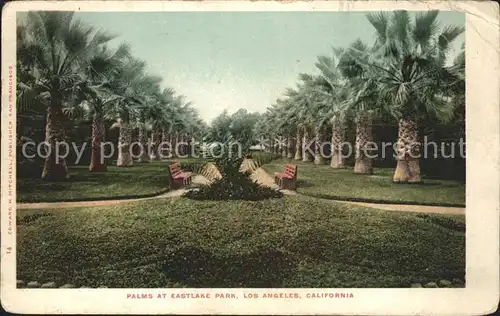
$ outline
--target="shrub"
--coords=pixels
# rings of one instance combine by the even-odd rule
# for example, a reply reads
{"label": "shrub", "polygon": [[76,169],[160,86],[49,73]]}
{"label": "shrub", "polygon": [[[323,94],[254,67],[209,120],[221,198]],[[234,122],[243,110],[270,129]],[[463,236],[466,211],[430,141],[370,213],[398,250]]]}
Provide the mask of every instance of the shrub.
{"label": "shrub", "polygon": [[184,193],[183,197],[185,197],[196,200],[213,200],[217,201],[224,200],[253,200],[253,201],[271,198],[281,198],[284,194],[277,190],[267,187],[262,186],[256,182],[252,181],[247,174],[239,172],[229,177],[223,177],[215,181],[209,185],[203,185],[198,188],[190,190]]}
{"label": "shrub", "polygon": [[225,155],[224,157],[216,158],[214,163],[220,172],[222,177],[209,185],[202,185],[201,187],[190,190],[183,194],[183,196],[189,198],[197,200],[213,200],[217,201],[224,200],[261,200],[269,198],[279,198],[283,196],[283,193],[277,190],[263,186],[251,180],[248,172],[240,172],[239,170],[245,156],[241,157],[232,157]]}
{"label": "shrub", "polygon": [[246,157],[252,159],[256,162],[258,166],[262,166],[262,165],[270,163],[273,160],[277,158],[280,158],[280,156],[274,155],[270,153],[264,152],[260,152],[254,151],[249,154],[250,157]]}
{"label": "shrub", "polygon": [[182,168],[184,171],[188,171],[196,173],[200,173],[203,168],[206,164],[206,163],[197,162],[193,162],[191,163],[182,163]]}

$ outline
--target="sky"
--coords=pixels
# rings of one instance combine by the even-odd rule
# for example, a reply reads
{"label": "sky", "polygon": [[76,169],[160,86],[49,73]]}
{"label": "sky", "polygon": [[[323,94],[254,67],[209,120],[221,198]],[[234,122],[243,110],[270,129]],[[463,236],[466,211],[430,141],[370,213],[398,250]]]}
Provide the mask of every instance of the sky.
{"label": "sky", "polygon": [[[226,109],[230,114],[243,107],[251,112],[262,112],[284,92],[285,88],[295,86],[299,72],[316,73],[315,63],[318,55],[331,55],[332,47],[347,46],[358,38],[370,45],[374,40],[374,30],[362,12],[78,12],[76,16],[97,28],[101,28],[119,36],[109,44],[114,47],[123,42],[130,44],[134,56],[147,62],[149,74],[163,77],[163,87],[171,87],[191,101],[204,120],[209,122]],[[465,14],[456,12],[441,12],[438,18],[441,24],[465,25]],[[465,38],[463,34],[455,43],[454,47],[457,52]]]}

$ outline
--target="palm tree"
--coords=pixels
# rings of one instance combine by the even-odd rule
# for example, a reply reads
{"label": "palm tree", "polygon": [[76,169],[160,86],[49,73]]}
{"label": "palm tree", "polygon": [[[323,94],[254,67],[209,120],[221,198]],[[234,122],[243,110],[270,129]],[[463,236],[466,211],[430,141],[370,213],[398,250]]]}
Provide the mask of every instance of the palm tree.
{"label": "palm tree", "polygon": [[355,160],[354,173],[369,174],[373,174],[373,166],[371,152],[371,144],[373,144],[373,129],[372,127],[374,115],[383,112],[384,104],[379,102],[378,87],[378,83],[374,78],[377,74],[370,74],[370,68],[363,63],[358,62],[358,59],[362,59],[371,53],[369,49],[361,40],[357,39],[349,46],[347,54],[342,55],[338,66],[344,78],[347,79],[346,85],[350,95],[343,104],[343,110],[353,112],[355,118],[356,128],[355,153]]}
{"label": "palm tree", "polygon": [[451,43],[464,31],[464,27],[452,26],[438,27],[438,11],[430,11],[416,14],[413,20],[407,11],[395,11],[390,14],[386,13],[371,13],[367,15],[368,20],[376,30],[375,54],[368,60],[367,65],[373,67],[377,74],[375,79],[379,81],[381,98],[390,102],[391,112],[398,121],[399,126],[397,148],[397,165],[393,178],[394,182],[420,182],[420,148],[418,130],[418,122],[422,117],[431,115],[445,121],[451,117],[453,108],[448,101],[446,95],[447,86],[449,85],[447,71],[444,66],[448,55]]}
{"label": "palm tree", "polygon": [[[301,141],[297,140],[297,143],[301,143],[302,147],[301,155],[303,163],[313,161],[310,145],[314,144],[315,148],[317,143],[316,141],[317,137],[316,132],[321,130],[314,127],[319,126],[316,114],[317,107],[319,106],[318,101],[317,84],[318,86],[318,78],[308,74],[301,73],[299,76],[300,81],[296,89],[287,88],[285,94],[290,100],[290,102],[294,105],[293,110],[289,112],[289,116],[285,119],[297,122],[297,134],[300,133]],[[310,135],[314,133],[314,139]]]}
{"label": "palm tree", "polygon": [[186,154],[187,147],[186,144],[187,137],[186,132],[191,123],[189,113],[189,104],[185,103],[185,96],[179,95],[174,98],[173,103],[174,110],[171,123],[172,132],[173,132],[172,136],[174,139],[174,153],[178,156],[182,156]]}
{"label": "palm tree", "polygon": [[193,150],[194,150],[192,141],[195,141],[195,137],[201,133],[203,128],[203,122],[199,115],[198,111],[193,107],[193,102],[187,102],[184,106],[185,112],[184,119],[186,123],[185,125],[186,147],[186,153],[184,154],[193,155]]}
{"label": "palm tree", "polygon": [[[151,152],[150,159],[160,159],[163,155],[163,151],[161,154],[159,144],[163,143],[165,144],[169,144],[171,140],[170,136],[171,136],[173,124],[177,109],[174,103],[174,97],[175,91],[171,88],[164,88],[159,98],[159,101],[151,114],[152,130],[152,141],[154,150]],[[171,147],[169,155],[172,149]],[[162,145],[162,150],[164,149]]]}
{"label": "palm tree", "polygon": [[152,158],[156,159],[156,155],[158,148],[158,142],[153,141],[148,143],[148,130],[151,129],[152,139],[155,139],[158,122],[164,115],[163,108],[167,106],[164,96],[160,91],[160,87],[159,85],[162,79],[156,76],[144,76],[138,83],[136,89],[137,99],[141,101],[138,103],[136,119],[137,119],[136,125],[138,129],[138,140],[140,145],[141,151],[137,162],[149,162]]}
{"label": "palm tree", "polygon": [[297,143],[299,144],[299,148],[298,152],[301,158],[300,143],[300,139],[298,142],[297,139],[301,136],[296,137],[298,129],[297,126],[297,122],[291,119],[284,119],[282,118],[290,117],[294,110],[294,105],[289,98],[285,99],[278,99],[277,102],[278,107],[276,115],[279,118],[277,128],[279,131],[278,135],[283,135],[283,141],[285,145],[282,152],[282,156],[290,159],[294,159],[297,154]]}
{"label": "palm tree", "polygon": [[345,137],[345,114],[342,105],[346,98],[348,88],[346,88],[346,84],[341,72],[338,67],[338,60],[334,57],[343,55],[343,50],[338,48],[333,48],[333,56],[319,56],[315,66],[320,70],[321,75],[328,85],[330,89],[325,89],[324,96],[325,102],[329,103],[330,108],[328,112],[330,116],[330,123],[332,128],[331,149],[331,156],[330,167],[336,169],[340,169],[345,167],[345,159],[342,153],[343,145]]}
{"label": "palm tree", "polygon": [[112,103],[110,109],[106,116],[117,121],[111,128],[119,127],[119,137],[117,167],[123,167],[133,166],[133,162],[130,145],[132,141],[132,123],[138,121],[139,116],[139,111],[146,101],[146,96],[151,90],[158,89],[160,78],[145,75],[145,62],[131,58],[129,58],[126,64],[118,71],[117,80],[111,83],[113,91],[117,91],[118,98]]}
{"label": "palm tree", "polygon": [[20,40],[24,42],[21,46],[20,59],[25,61],[32,60],[26,64],[31,66],[30,70],[33,79],[24,83],[21,92],[21,100],[43,98],[48,106],[45,133],[45,140],[49,147],[50,153],[45,161],[42,178],[48,180],[61,180],[69,178],[66,161],[55,155],[56,143],[67,141],[65,127],[66,118],[63,112],[63,106],[71,100],[73,88],[81,80],[80,70],[87,67],[96,48],[111,40],[114,37],[83,24],[80,20],[74,18],[74,12],[29,11],[23,26],[19,29],[23,34]]}
{"label": "palm tree", "polygon": [[272,138],[274,137],[276,126],[272,123],[275,118],[275,112],[276,104],[269,106],[263,114],[261,118],[256,124],[254,128],[255,130],[254,134],[260,139],[260,143],[263,148],[265,152],[272,154]]}
{"label": "palm tree", "polygon": [[122,44],[114,51],[108,50],[105,46],[98,48],[93,55],[87,68],[82,69],[82,81],[74,86],[75,96],[75,106],[65,108],[65,113],[71,115],[77,115],[82,112],[91,117],[92,123],[91,162],[90,160],[89,172],[103,172],[107,171],[106,164],[102,155],[103,146],[102,145],[105,141],[105,127],[104,118],[106,109],[109,105],[117,100],[120,96],[113,91],[109,83],[114,81],[119,70],[123,65],[124,59],[130,57],[129,45]]}
{"label": "palm tree", "polygon": [[331,104],[331,98],[333,93],[329,84],[322,76],[315,76],[312,81],[308,84],[308,96],[309,106],[311,110],[310,115],[312,115],[314,123],[311,125],[314,132],[314,137],[315,141],[314,148],[314,163],[317,165],[325,164],[325,158],[323,148],[324,136],[325,130],[330,119],[332,111]]}
{"label": "palm tree", "polygon": [[161,127],[164,123],[165,118],[164,105],[162,101],[158,101],[158,102],[154,107],[150,108],[151,127],[150,148],[150,152],[148,152],[149,160],[160,160],[159,150],[159,146],[162,141],[161,138],[162,136],[161,131],[162,127]]}
{"label": "palm tree", "polygon": [[[303,148],[305,143],[304,140],[306,125],[305,121],[306,117],[305,118],[306,112],[303,110],[306,109],[305,98],[300,95],[299,91],[291,88],[287,88],[285,92],[287,99],[287,108],[285,112],[287,114],[284,120],[295,126],[296,135],[295,140],[295,152],[294,159],[299,161],[304,159],[304,155]],[[307,161],[310,161],[309,157]]]}
{"label": "palm tree", "polygon": [[449,83],[451,97],[451,101],[455,109],[455,118],[459,123],[458,138],[465,139],[465,47],[463,42],[461,51],[455,58],[452,65],[448,69],[450,73],[450,85]]}

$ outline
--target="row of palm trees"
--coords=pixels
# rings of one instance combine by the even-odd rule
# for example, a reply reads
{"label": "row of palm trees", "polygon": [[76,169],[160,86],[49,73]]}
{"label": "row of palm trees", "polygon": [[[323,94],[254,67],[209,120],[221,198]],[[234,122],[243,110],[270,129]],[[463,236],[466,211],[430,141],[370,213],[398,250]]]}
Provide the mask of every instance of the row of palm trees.
{"label": "row of palm trees", "polygon": [[[297,87],[287,89],[282,97],[268,108],[263,119],[256,128],[264,138],[274,139],[278,136],[284,136],[289,140],[281,147],[282,142],[270,143],[269,150],[297,160],[312,161],[316,164],[325,164],[325,159],[319,152],[319,145],[324,139],[327,127],[331,127],[331,168],[344,168],[345,164],[341,146],[345,138],[346,121],[353,121],[356,125],[355,156],[354,173],[373,174],[369,143],[373,138],[373,125],[375,121],[390,118],[398,123],[396,155],[397,165],[392,179],[396,182],[420,182],[419,145],[419,123],[430,117],[446,123],[463,115],[465,102],[465,61],[463,48],[451,65],[447,62],[452,43],[465,29],[460,26],[439,26],[438,11],[430,11],[416,14],[412,17],[406,10],[367,14],[367,19],[375,30],[375,41],[371,47],[358,39],[346,48],[334,47],[331,56],[318,56],[316,64],[318,74],[300,74]],[[315,140],[314,155],[303,149],[313,136]]]}
{"label": "row of palm trees", "polygon": [[204,125],[197,112],[184,96],[176,94],[172,88],[161,89],[161,77],[151,75],[146,72],[146,63],[133,57],[127,44],[123,44],[114,49],[109,49],[109,42],[116,37],[87,25],[75,17],[73,12],[55,12],[31,11],[18,27],[17,38],[17,89],[18,111],[22,112],[35,107],[47,109],[45,139],[52,152],[45,160],[42,178],[49,180],[68,179],[68,170],[65,160],[57,162],[54,149],[57,143],[67,141],[67,121],[90,118],[92,122],[92,149],[89,171],[106,172],[106,164],[102,156],[102,145],[106,139],[105,121],[116,121],[112,128],[119,128],[119,148],[117,166],[123,167],[134,165],[130,152],[133,130],[138,131],[138,140],[145,148],[152,147],[153,151],[144,151],[139,161],[158,159],[157,151],[160,141],[181,142],[201,131]]}

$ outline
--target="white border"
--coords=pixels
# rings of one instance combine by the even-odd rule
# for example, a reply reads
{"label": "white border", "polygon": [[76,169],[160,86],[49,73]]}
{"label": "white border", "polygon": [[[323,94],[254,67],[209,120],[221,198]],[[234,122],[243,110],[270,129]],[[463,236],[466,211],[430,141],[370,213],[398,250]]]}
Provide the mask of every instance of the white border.
{"label": "white border", "polygon": [[[500,137],[499,120],[500,116],[499,45],[499,8],[496,2],[438,2],[374,1],[338,2],[334,1],[292,2],[208,1],[204,2],[114,1],[65,1],[61,2],[27,1],[6,3],[2,12],[2,147],[1,160],[2,207],[1,298],[1,303],[7,311],[18,313],[165,314],[357,314],[383,315],[422,314],[455,315],[485,314],[496,310],[499,298],[499,235],[500,189],[499,182],[500,168],[499,151]],[[15,219],[9,223],[8,206],[15,208],[15,190],[10,197],[8,191],[9,180],[15,187],[15,177],[9,178],[10,164],[15,161],[15,150],[9,153],[9,122],[14,122],[11,132],[15,133],[15,98],[9,101],[9,65],[14,67],[13,82],[15,88],[15,39],[16,11],[41,10],[110,11],[371,11],[400,9],[413,10],[426,10],[430,9],[453,10],[466,12],[467,133],[467,162],[466,211],[467,221],[466,244],[467,272],[465,289],[337,289],[332,292],[349,292],[354,294],[354,299],[309,299],[293,300],[283,299],[194,300],[157,299],[147,300],[129,300],[125,298],[127,293],[179,293],[183,291],[178,289],[101,289],[41,290],[15,289]],[[328,289],[316,290],[293,289],[272,289],[267,291],[280,293],[328,292]],[[223,292],[234,292],[239,294],[266,291],[262,289],[230,289]],[[208,292],[198,288],[189,292]],[[11,254],[7,254],[7,247],[12,247]],[[213,289],[207,291],[218,292]]]}

